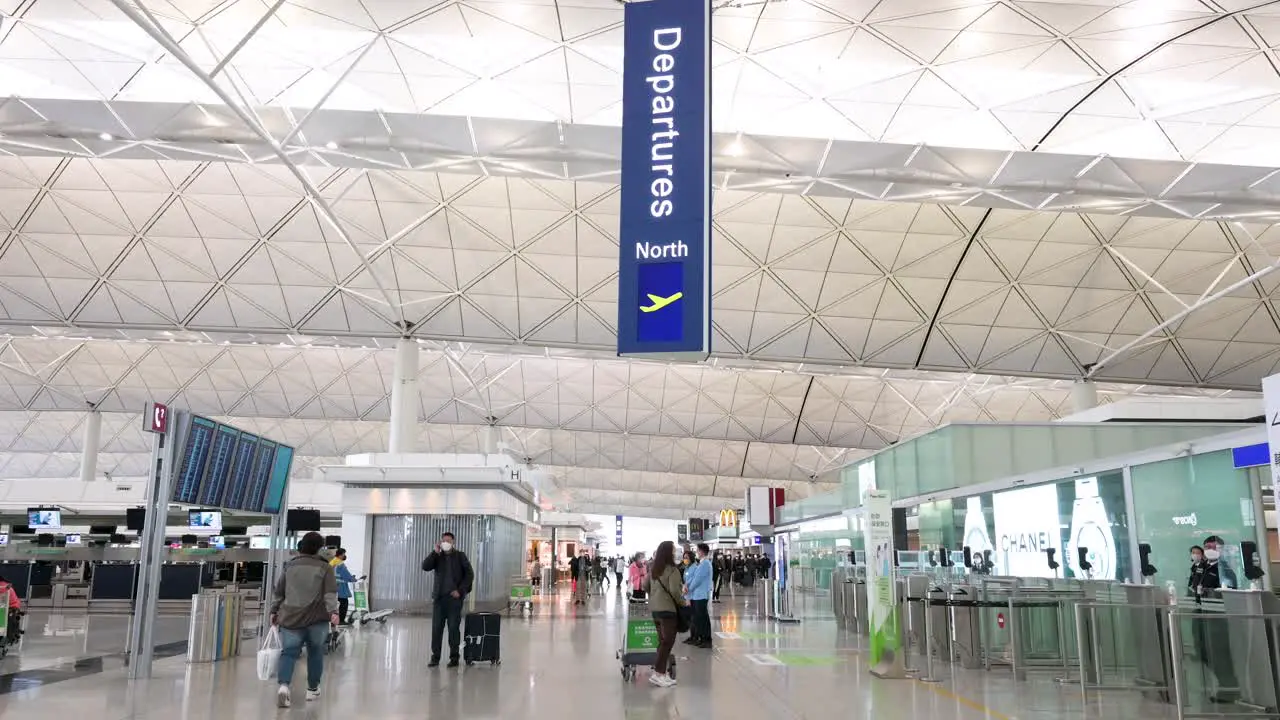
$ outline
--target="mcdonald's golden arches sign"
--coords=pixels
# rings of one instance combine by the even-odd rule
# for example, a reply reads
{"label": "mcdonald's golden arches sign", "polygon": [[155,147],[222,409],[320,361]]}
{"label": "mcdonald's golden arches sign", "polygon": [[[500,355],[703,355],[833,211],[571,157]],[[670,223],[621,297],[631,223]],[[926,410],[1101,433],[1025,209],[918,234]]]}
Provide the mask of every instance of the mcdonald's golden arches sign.
{"label": "mcdonald's golden arches sign", "polygon": [[737,528],[738,524],[737,515],[736,511],[732,509],[725,509],[720,511],[719,516],[719,526]]}

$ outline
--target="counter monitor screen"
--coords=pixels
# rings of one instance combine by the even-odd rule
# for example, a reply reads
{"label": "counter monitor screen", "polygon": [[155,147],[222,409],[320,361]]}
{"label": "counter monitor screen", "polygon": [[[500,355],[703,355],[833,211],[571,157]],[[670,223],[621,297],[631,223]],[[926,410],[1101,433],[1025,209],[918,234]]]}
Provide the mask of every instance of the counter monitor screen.
{"label": "counter monitor screen", "polygon": [[9,542],[9,534],[5,533],[0,533],[0,547],[8,546]]}
{"label": "counter monitor screen", "polygon": [[145,508],[130,508],[126,510],[126,529],[130,531],[141,532],[144,528],[146,511]]}
{"label": "counter monitor screen", "polygon": [[271,543],[269,536],[251,536],[249,539],[249,547],[252,549],[270,549]]}
{"label": "counter monitor screen", "polygon": [[32,508],[28,510],[28,521],[27,525],[33,532],[52,531],[60,530],[62,526],[61,519],[61,511],[56,509],[50,509]]}
{"label": "counter monitor screen", "polygon": [[67,534],[65,537],[65,542],[66,546],[78,546],[82,545],[82,534]]}
{"label": "counter monitor screen", "polygon": [[189,510],[189,530],[206,534],[221,534],[222,528],[222,513],[218,511],[204,510]]}
{"label": "counter monitor screen", "polygon": [[210,548],[225,549],[226,545],[225,540],[223,536],[212,536],[208,538],[207,544]]}

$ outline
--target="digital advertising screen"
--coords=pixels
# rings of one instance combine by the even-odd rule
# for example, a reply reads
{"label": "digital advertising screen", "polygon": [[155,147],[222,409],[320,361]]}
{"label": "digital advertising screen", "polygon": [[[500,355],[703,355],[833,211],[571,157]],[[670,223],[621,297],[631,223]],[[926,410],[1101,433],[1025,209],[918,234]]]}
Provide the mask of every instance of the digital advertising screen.
{"label": "digital advertising screen", "polygon": [[293,457],[293,448],[283,445],[278,445],[276,452],[269,484],[260,511],[270,514],[277,514],[281,512]]}
{"label": "digital advertising screen", "polygon": [[34,532],[58,531],[62,528],[61,515],[61,511],[57,509],[51,509],[33,508],[28,510],[28,527]]}
{"label": "digital advertising screen", "polygon": [[233,454],[234,460],[225,494],[219,504],[223,507],[238,509],[245,509],[245,498],[256,467],[256,457],[259,446],[259,438],[249,433],[241,433]]}
{"label": "digital advertising screen", "polygon": [[1063,563],[1062,536],[1057,485],[1049,484],[997,493],[992,497],[995,531],[993,560],[996,574],[1026,577],[1054,577],[1055,573],[1049,569],[1045,549],[1056,549],[1058,562]]}
{"label": "digital advertising screen", "polygon": [[220,511],[208,510],[189,510],[189,530],[193,532],[207,534],[220,535],[222,531],[222,514]]}
{"label": "digital advertising screen", "polygon": [[270,540],[271,540],[270,536],[259,535],[249,537],[249,547],[252,549],[270,549],[271,544]]}
{"label": "digital advertising screen", "polygon": [[171,499],[176,503],[196,504],[201,482],[204,476],[217,426],[212,420],[197,416],[193,416],[180,461],[178,474],[174,481],[174,488]]}
{"label": "digital advertising screen", "polygon": [[225,425],[218,425],[213,441],[206,473],[197,493],[196,503],[211,506],[220,506],[227,485],[235,456],[234,451],[240,436],[240,431]]}

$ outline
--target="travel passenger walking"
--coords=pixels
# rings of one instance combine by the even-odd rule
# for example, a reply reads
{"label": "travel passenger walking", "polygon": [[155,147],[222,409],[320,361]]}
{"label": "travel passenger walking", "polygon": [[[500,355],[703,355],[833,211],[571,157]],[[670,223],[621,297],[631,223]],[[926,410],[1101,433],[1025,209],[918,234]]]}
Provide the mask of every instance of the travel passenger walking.
{"label": "travel passenger walking", "polygon": [[570,560],[569,565],[570,573],[573,583],[573,589],[572,604],[577,605],[586,605],[591,581],[590,576],[591,562],[586,550],[582,550],[580,555]]}
{"label": "travel passenger walking", "polygon": [[339,547],[330,563],[334,569],[338,585],[337,597],[339,606],[338,613],[341,625],[350,625],[350,620],[348,614],[349,601],[352,596],[353,584],[358,580],[349,570],[345,564],[347,557],[347,551]]}
{"label": "travel passenger walking", "polygon": [[686,570],[684,578],[687,589],[687,597],[692,606],[692,614],[691,631],[688,643],[700,648],[708,649],[712,648],[711,625],[709,613],[709,601],[711,593],[713,571],[712,560],[708,557],[710,550],[707,544],[700,542],[697,546],[697,561]]}
{"label": "travel passenger walking", "polygon": [[631,601],[643,601],[646,595],[645,586],[648,576],[648,570],[645,565],[644,561],[644,557],[642,553],[637,553],[629,567],[629,576],[631,591]]}
{"label": "travel passenger walking", "polygon": [[307,655],[307,701],[319,698],[324,665],[324,647],[331,628],[339,623],[336,575],[332,567],[319,553],[324,546],[324,536],[310,531],[297,544],[298,555],[288,562],[275,586],[270,611],[272,624],[279,627],[281,639],[281,652],[277,672],[277,704],[284,709],[291,705],[291,684],[296,664],[305,646]]}
{"label": "travel passenger walking", "polygon": [[622,556],[615,556],[611,562],[611,569],[615,576],[616,586],[619,591],[621,591],[623,586],[623,575],[626,563]]}
{"label": "travel passenger walking", "polygon": [[677,681],[669,675],[669,666],[678,630],[680,608],[686,606],[680,574],[674,558],[674,543],[666,540],[657,547],[650,571],[650,592],[649,603],[658,636],[657,656],[655,661],[653,674],[649,678],[650,683],[659,687],[673,687]]}
{"label": "travel passenger walking", "polygon": [[458,667],[460,659],[461,621],[465,597],[471,592],[474,582],[474,570],[467,556],[455,547],[455,537],[451,532],[444,532],[433,552],[422,562],[422,571],[434,572],[432,631],[430,668],[440,666],[444,631],[447,625],[449,635],[450,657],[448,668]]}

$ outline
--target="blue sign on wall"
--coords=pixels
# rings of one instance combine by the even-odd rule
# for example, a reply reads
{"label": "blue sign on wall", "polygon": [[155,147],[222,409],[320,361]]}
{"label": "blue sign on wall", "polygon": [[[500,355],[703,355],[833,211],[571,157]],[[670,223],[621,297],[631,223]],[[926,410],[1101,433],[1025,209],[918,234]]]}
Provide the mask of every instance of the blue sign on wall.
{"label": "blue sign on wall", "polygon": [[1268,442],[1232,449],[1233,459],[1233,466],[1238,469],[1267,465],[1271,464],[1271,459]]}
{"label": "blue sign on wall", "polygon": [[624,18],[624,54],[618,348],[619,355],[651,355],[703,360],[710,353],[711,227],[710,21],[712,4],[706,0],[646,0],[626,3]]}

